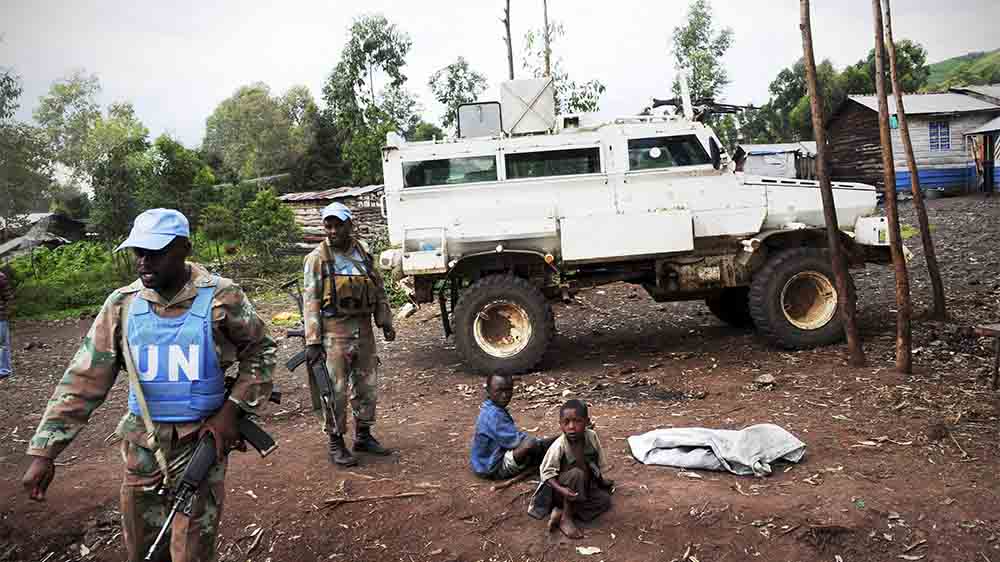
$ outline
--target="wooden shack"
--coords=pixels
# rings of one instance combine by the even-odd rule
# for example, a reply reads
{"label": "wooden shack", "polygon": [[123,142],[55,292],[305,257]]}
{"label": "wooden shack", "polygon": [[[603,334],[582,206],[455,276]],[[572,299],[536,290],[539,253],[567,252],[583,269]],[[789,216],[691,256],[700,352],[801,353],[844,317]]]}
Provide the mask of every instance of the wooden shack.
{"label": "wooden shack", "polygon": [[[968,191],[974,189],[977,178],[975,160],[965,134],[982,126],[1000,114],[1000,105],[957,92],[934,94],[905,94],[904,102],[921,185],[925,190],[954,191]],[[827,122],[827,135],[831,150],[831,175],[833,180],[861,182],[881,187],[884,183],[880,147],[877,98],[873,96],[848,96]],[[910,190],[910,176],[898,126],[894,97],[889,97],[890,122],[897,190]]]}
{"label": "wooden shack", "polygon": [[312,247],[322,241],[325,236],[320,211],[332,202],[339,202],[351,209],[358,235],[363,239],[371,240],[374,234],[386,227],[386,220],[382,215],[380,201],[384,191],[384,186],[380,184],[360,187],[340,187],[322,191],[290,193],[278,198],[293,210],[296,221],[303,233],[302,248]]}

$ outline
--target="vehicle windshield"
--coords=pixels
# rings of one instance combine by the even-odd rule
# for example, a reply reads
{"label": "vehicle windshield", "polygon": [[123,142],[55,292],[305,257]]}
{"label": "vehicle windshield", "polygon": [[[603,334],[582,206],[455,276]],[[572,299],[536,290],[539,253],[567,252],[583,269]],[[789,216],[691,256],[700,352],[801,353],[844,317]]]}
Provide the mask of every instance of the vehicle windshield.
{"label": "vehicle windshield", "polygon": [[711,159],[699,140],[695,135],[680,135],[682,136],[659,137],[632,139],[628,140],[629,168],[632,171],[709,164]]}

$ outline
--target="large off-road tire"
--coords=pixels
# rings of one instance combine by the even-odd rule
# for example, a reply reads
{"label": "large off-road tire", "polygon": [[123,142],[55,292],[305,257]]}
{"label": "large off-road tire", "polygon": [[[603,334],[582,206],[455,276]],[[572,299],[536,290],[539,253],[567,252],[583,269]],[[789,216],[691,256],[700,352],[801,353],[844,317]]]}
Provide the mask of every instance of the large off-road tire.
{"label": "large off-road tire", "polygon": [[541,291],[526,280],[510,275],[493,275],[482,279],[462,291],[453,313],[453,325],[456,347],[469,367],[483,373],[517,374],[530,370],[540,361],[555,333],[553,312]]}
{"label": "large off-road tire", "polygon": [[[754,274],[749,295],[750,313],[759,332],[776,345],[789,349],[802,349],[833,344],[843,339],[843,323],[838,304],[838,296],[828,250],[813,248],[797,248],[774,253],[761,269]],[[849,277],[850,289],[853,293],[853,282]]]}
{"label": "large off-road tire", "polygon": [[713,294],[706,298],[706,305],[715,316],[727,324],[739,328],[749,328],[753,326],[753,320],[750,314],[749,301],[749,287],[730,287]]}

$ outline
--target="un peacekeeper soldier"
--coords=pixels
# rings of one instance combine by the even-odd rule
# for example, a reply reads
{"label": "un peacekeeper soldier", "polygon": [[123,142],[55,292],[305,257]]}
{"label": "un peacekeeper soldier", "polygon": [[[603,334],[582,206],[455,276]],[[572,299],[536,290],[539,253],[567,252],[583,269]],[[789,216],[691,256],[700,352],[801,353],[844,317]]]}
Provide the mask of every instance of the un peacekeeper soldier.
{"label": "un peacekeeper soldier", "polygon": [[358,461],[346,447],[343,435],[347,424],[347,390],[349,378],[352,389],[351,404],[355,425],[354,451],[387,456],[391,451],[381,445],[371,433],[376,411],[378,362],[372,325],[372,316],[388,342],[395,339],[391,313],[382,279],[367,248],[353,236],[352,212],[341,203],[332,203],[321,211],[327,238],[306,257],[304,267],[304,322],[307,362],[324,361],[331,376],[334,396],[329,410],[324,406],[314,383],[310,377],[314,410],[321,412],[324,422],[324,431],[328,434],[330,461],[337,465],[354,466]]}
{"label": "un peacekeeper soldier", "polygon": [[[214,436],[219,457],[196,496],[191,518],[178,513],[170,531],[169,558],[174,562],[210,561],[215,558],[215,544],[225,491],[226,452],[239,445],[238,418],[241,409],[250,413],[269,396],[277,346],[243,291],[230,280],[213,275],[200,265],[185,262],[191,251],[188,220],[176,210],[152,209],[138,215],[128,239],[117,248],[133,248],[139,280],[110,294],[52,396],[26,453],[34,457],[22,481],[32,500],[43,501],[55,474],[54,459],[67,447],[106,398],[124,364],[123,332],[131,351],[154,431],[147,434],[134,390],[130,390],[129,409],[117,427],[125,468],[120,497],[124,537],[130,562],[142,560],[163,523],[170,507],[171,495],[158,493],[163,477],[160,466],[166,464],[174,487],[189,462],[199,436],[209,431]],[[227,400],[224,385],[224,371],[238,360],[238,374]],[[157,445],[164,454],[156,458]]]}

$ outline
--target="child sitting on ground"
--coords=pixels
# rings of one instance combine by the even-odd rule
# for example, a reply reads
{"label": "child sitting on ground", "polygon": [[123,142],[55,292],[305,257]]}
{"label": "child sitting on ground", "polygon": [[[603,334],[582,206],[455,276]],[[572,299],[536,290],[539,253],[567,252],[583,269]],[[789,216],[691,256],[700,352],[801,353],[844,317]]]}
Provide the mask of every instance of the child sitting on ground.
{"label": "child sitting on ground", "polygon": [[471,447],[470,464],[474,473],[482,478],[500,480],[511,478],[538,464],[548,448],[554,440],[536,438],[518,430],[507,408],[513,396],[513,378],[509,375],[494,374],[487,377],[486,390],[488,398],[483,402],[476,424],[476,428]]}
{"label": "child sitting on ground", "polygon": [[566,402],[560,409],[559,419],[562,435],[554,442],[545,455],[540,467],[541,483],[540,490],[546,486],[551,488],[553,509],[549,521],[549,530],[553,532],[557,528],[569,538],[580,538],[584,537],[573,520],[591,521],[611,508],[611,498],[609,490],[613,489],[613,481],[604,479],[604,473],[607,469],[607,460],[596,431],[589,429],[589,414],[587,406],[580,400],[573,399]]}

